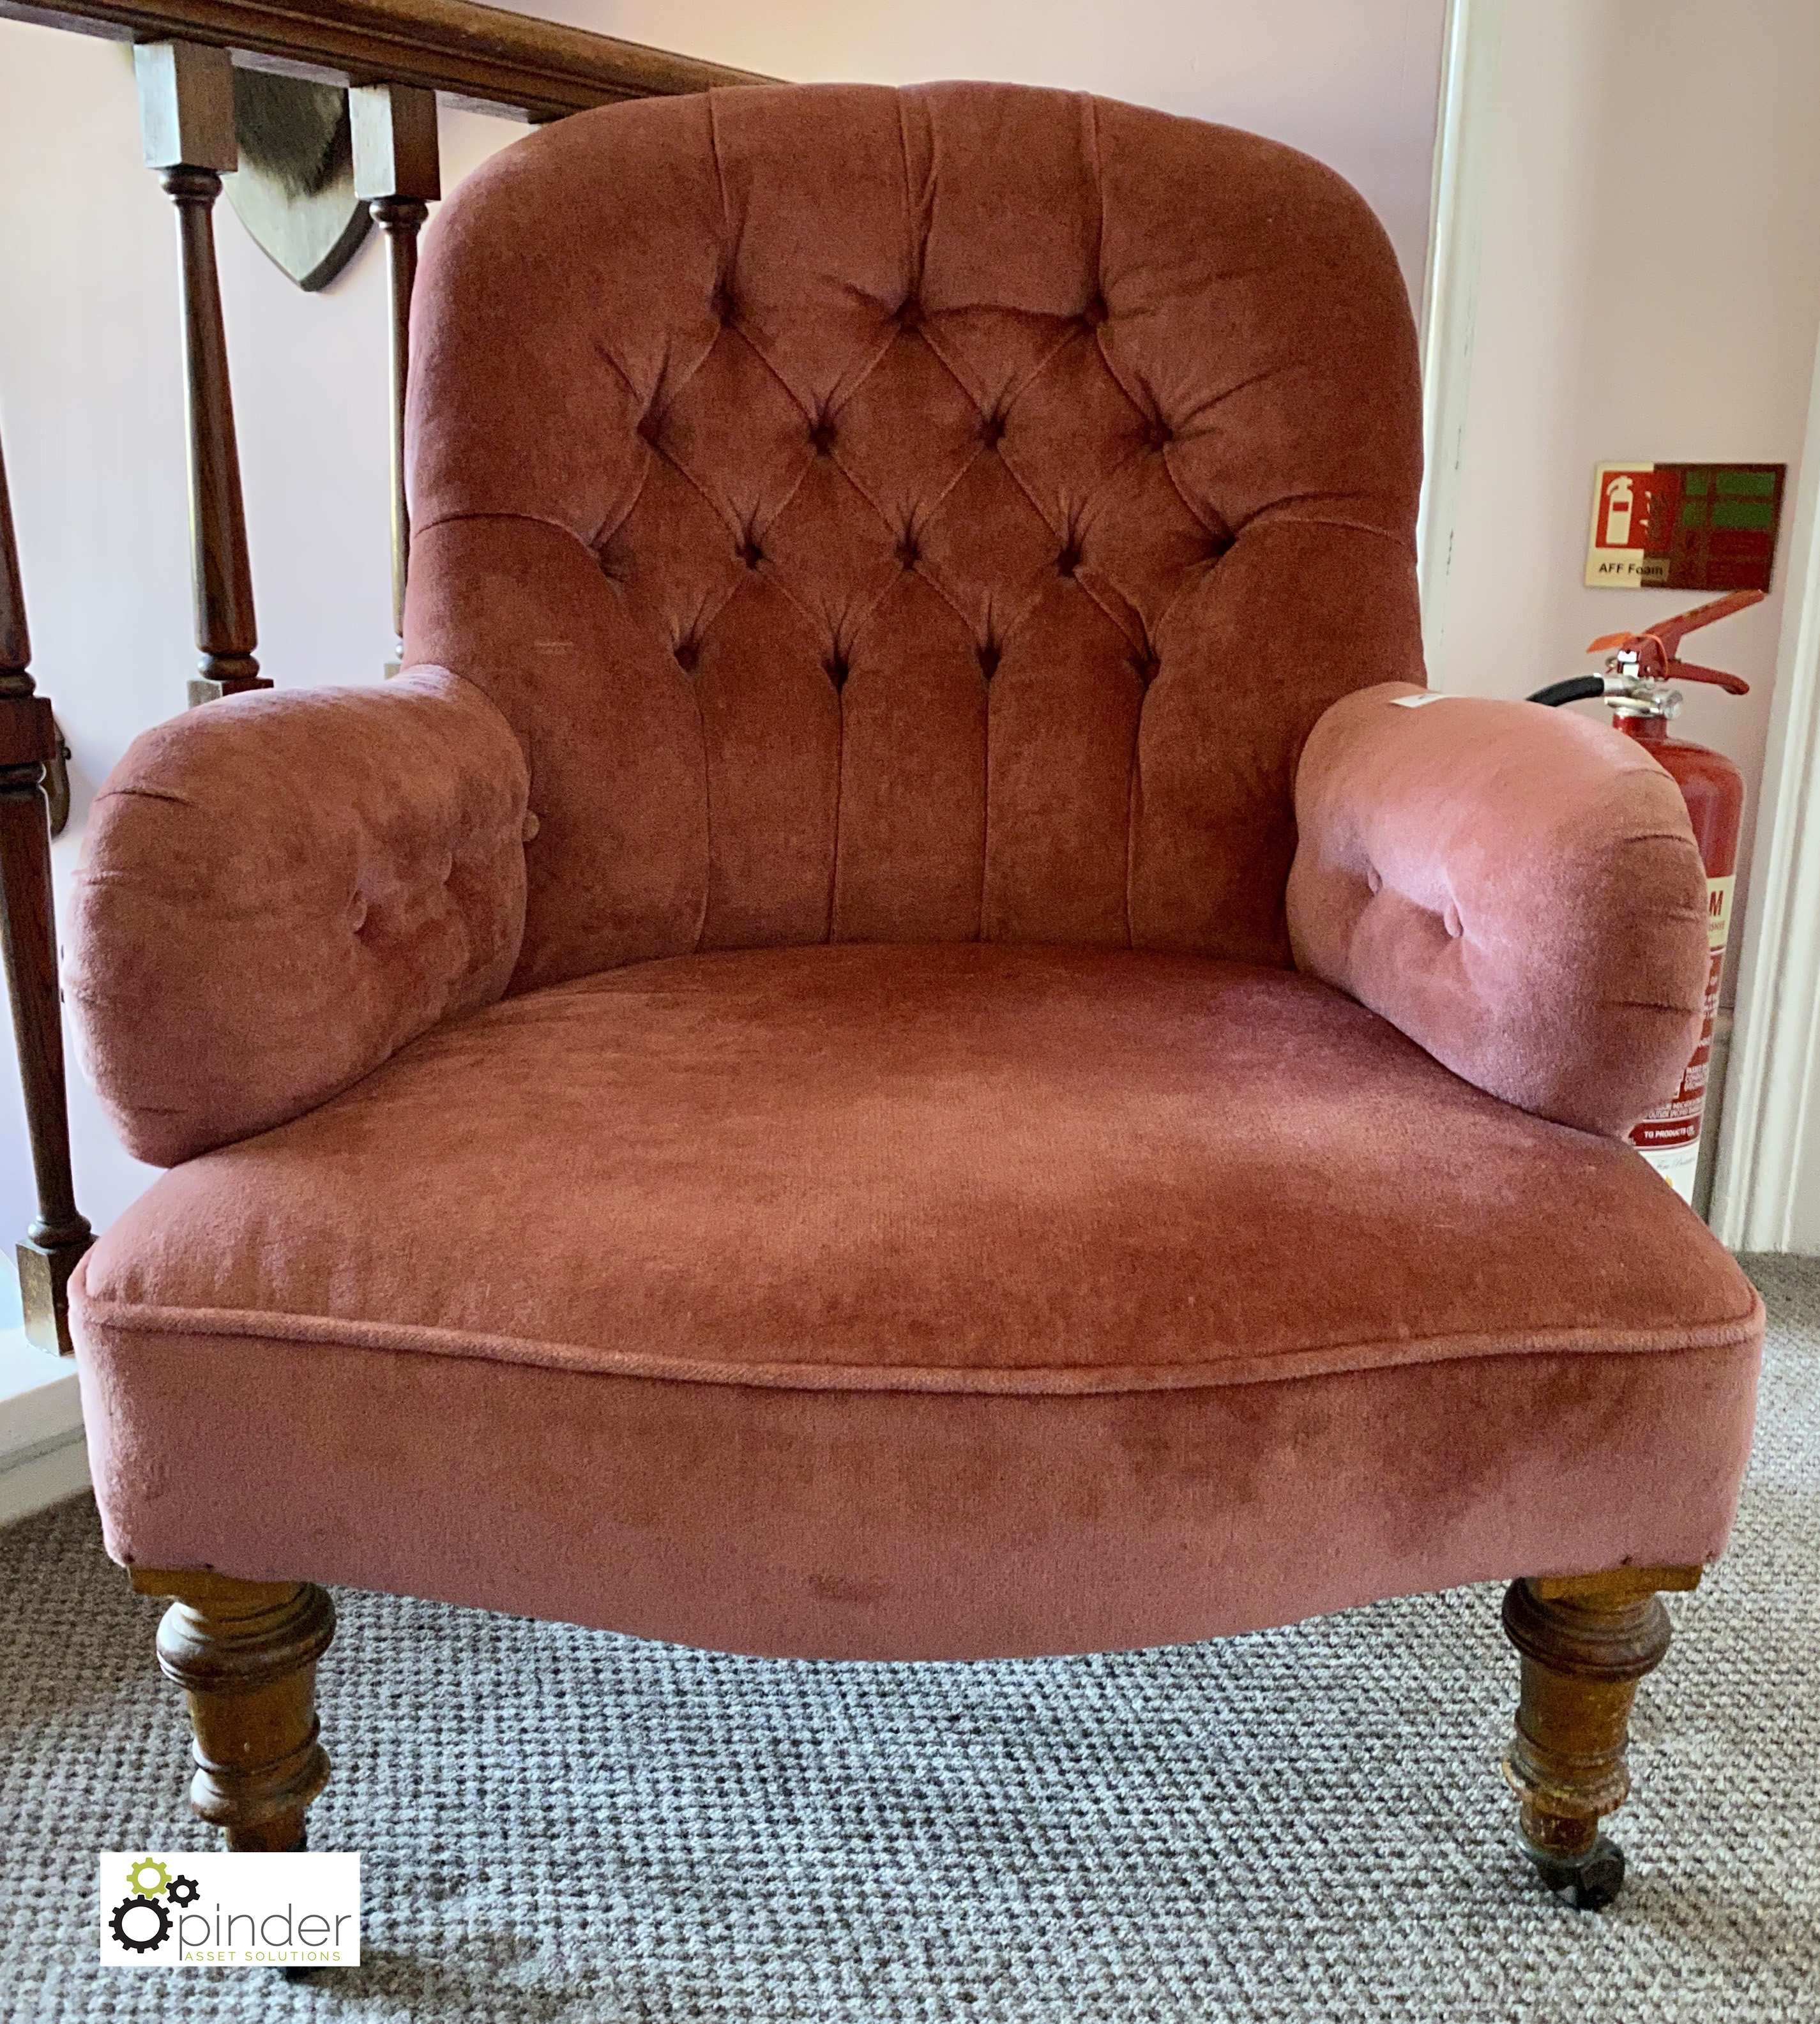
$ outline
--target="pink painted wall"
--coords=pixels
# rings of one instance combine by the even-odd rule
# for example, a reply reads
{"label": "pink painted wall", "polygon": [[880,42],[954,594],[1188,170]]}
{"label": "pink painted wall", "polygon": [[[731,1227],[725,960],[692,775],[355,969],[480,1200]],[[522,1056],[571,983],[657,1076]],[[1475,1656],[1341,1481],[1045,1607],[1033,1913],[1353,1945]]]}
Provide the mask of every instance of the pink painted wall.
{"label": "pink painted wall", "polygon": [[1591,589],[1583,585],[1594,463],[1618,460],[1786,461],[1791,469],[1774,592],[1765,605],[1696,637],[1689,654],[1737,671],[1754,684],[1748,699],[1692,687],[1677,733],[1723,750],[1743,768],[1749,794],[1738,895],[1743,900],[1781,619],[1789,522],[1820,328],[1820,9],[1810,0],[1759,0],[1729,8],[1704,0],[1509,0],[1499,76],[1492,182],[1486,196],[1475,348],[1445,635],[1430,674],[1440,687],[1513,696],[1599,663],[1583,651],[1594,636],[1639,626],[1701,601],[1701,593]]}
{"label": "pink painted wall", "polygon": [[916,6],[886,6],[876,0],[508,0],[517,10],[791,79],[907,82],[966,76],[1082,90],[1267,134],[1319,157],[1355,182],[1388,226],[1416,299],[1419,297],[1428,229],[1433,138],[1444,7],[1442,0],[921,0]]}

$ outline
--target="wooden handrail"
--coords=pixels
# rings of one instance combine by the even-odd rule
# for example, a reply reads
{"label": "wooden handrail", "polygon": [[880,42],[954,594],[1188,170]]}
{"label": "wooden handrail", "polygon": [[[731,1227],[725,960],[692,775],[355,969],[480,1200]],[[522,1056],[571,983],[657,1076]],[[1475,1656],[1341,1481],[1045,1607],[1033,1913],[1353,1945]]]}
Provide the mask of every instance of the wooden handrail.
{"label": "wooden handrail", "polygon": [[0,0],[0,16],[130,42],[179,40],[231,48],[244,64],[345,84],[391,83],[434,90],[456,103],[544,120],[625,99],[774,82],[761,75],[464,0]]}

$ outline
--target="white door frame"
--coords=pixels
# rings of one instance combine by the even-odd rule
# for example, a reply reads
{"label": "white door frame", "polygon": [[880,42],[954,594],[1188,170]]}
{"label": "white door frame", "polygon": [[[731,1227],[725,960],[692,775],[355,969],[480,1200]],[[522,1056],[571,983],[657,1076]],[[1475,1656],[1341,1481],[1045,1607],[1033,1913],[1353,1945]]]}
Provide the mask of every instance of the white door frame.
{"label": "white door frame", "polygon": [[[1800,1176],[1820,1173],[1820,350],[1818,354],[1787,562],[1784,611],[1744,922],[1735,1025],[1719,1124],[1710,1223],[1720,1239],[1736,1250],[1820,1250],[1820,1178],[1803,1201]],[[1473,362],[1484,201],[1492,177],[1505,0],[1448,0],[1444,36],[1429,241],[1421,315],[1425,472],[1417,538],[1424,645],[1431,673],[1442,664],[1455,526]]]}
{"label": "white door frame", "polygon": [[1736,1250],[1820,1250],[1812,1204],[1800,1221],[1800,1175],[1820,1167],[1820,355],[1818,352],[1787,559],[1783,614],[1746,904],[1734,1040],[1724,1093],[1709,1221],[1721,1240]]}
{"label": "white door frame", "polygon": [[1492,175],[1505,0],[1448,0],[1444,31],[1429,234],[1420,321],[1425,464],[1416,539],[1425,652],[1432,682],[1440,663],[1473,351],[1484,197]]}

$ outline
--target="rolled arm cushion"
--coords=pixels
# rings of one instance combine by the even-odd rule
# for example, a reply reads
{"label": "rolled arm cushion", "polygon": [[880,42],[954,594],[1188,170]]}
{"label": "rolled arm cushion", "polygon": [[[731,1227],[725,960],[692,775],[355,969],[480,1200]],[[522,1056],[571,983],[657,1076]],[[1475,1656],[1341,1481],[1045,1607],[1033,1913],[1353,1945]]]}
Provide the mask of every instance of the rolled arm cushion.
{"label": "rolled arm cushion", "polygon": [[1294,785],[1297,842],[1287,889],[1288,926],[1296,964],[1379,1013],[1462,1078],[1536,1116],[1616,1136],[1674,1093],[1701,1031],[1708,963],[1704,873],[1678,786],[1638,746],[1606,727],[1528,703],[1436,695],[1396,682],[1354,692],[1323,713],[1303,750]]}
{"label": "rolled arm cushion", "polygon": [[430,669],[377,688],[265,692],[216,702],[152,729],[134,742],[95,799],[76,879],[66,989],[86,1066],[112,1123],[136,1157],[165,1166],[299,1116],[358,1080],[438,1021],[499,998],[516,962],[524,921],[527,769],[519,743],[494,706],[467,681]]}

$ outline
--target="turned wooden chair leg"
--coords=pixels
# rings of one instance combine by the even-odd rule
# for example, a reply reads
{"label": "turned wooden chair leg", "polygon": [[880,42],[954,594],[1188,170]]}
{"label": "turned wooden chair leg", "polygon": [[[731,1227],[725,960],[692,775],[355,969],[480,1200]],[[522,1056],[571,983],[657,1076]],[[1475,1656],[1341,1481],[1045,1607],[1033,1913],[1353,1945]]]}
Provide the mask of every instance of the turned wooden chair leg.
{"label": "turned wooden chair leg", "polygon": [[248,1582],[204,1571],[134,1569],[130,1576],[139,1593],[174,1597],[159,1625],[157,1650],[162,1670],[185,1689],[194,1737],[191,1803],[198,1817],[223,1830],[229,1850],[284,1851],[304,1846],[306,1809],[327,1784],[330,1765],[320,1742],[314,1703],[315,1664],[333,1637],[334,1613],[328,1593],[312,1584]]}
{"label": "turned wooden chair leg", "polygon": [[1626,1870],[1622,1850],[1598,1831],[1601,1818],[1623,1804],[1631,1785],[1626,1757],[1630,1714],[1638,1682],[1659,1663],[1670,1644],[1670,1622],[1657,1590],[1692,1590],[1701,1577],[1699,1568],[1624,1568],[1590,1576],[1518,1580],[1508,1589],[1503,1608],[1505,1631],[1521,1657],[1520,1702],[1503,1773],[1521,1800],[1521,1835],[1525,1850],[1549,1887],[1580,1909],[1602,1909],[1617,1895]]}

